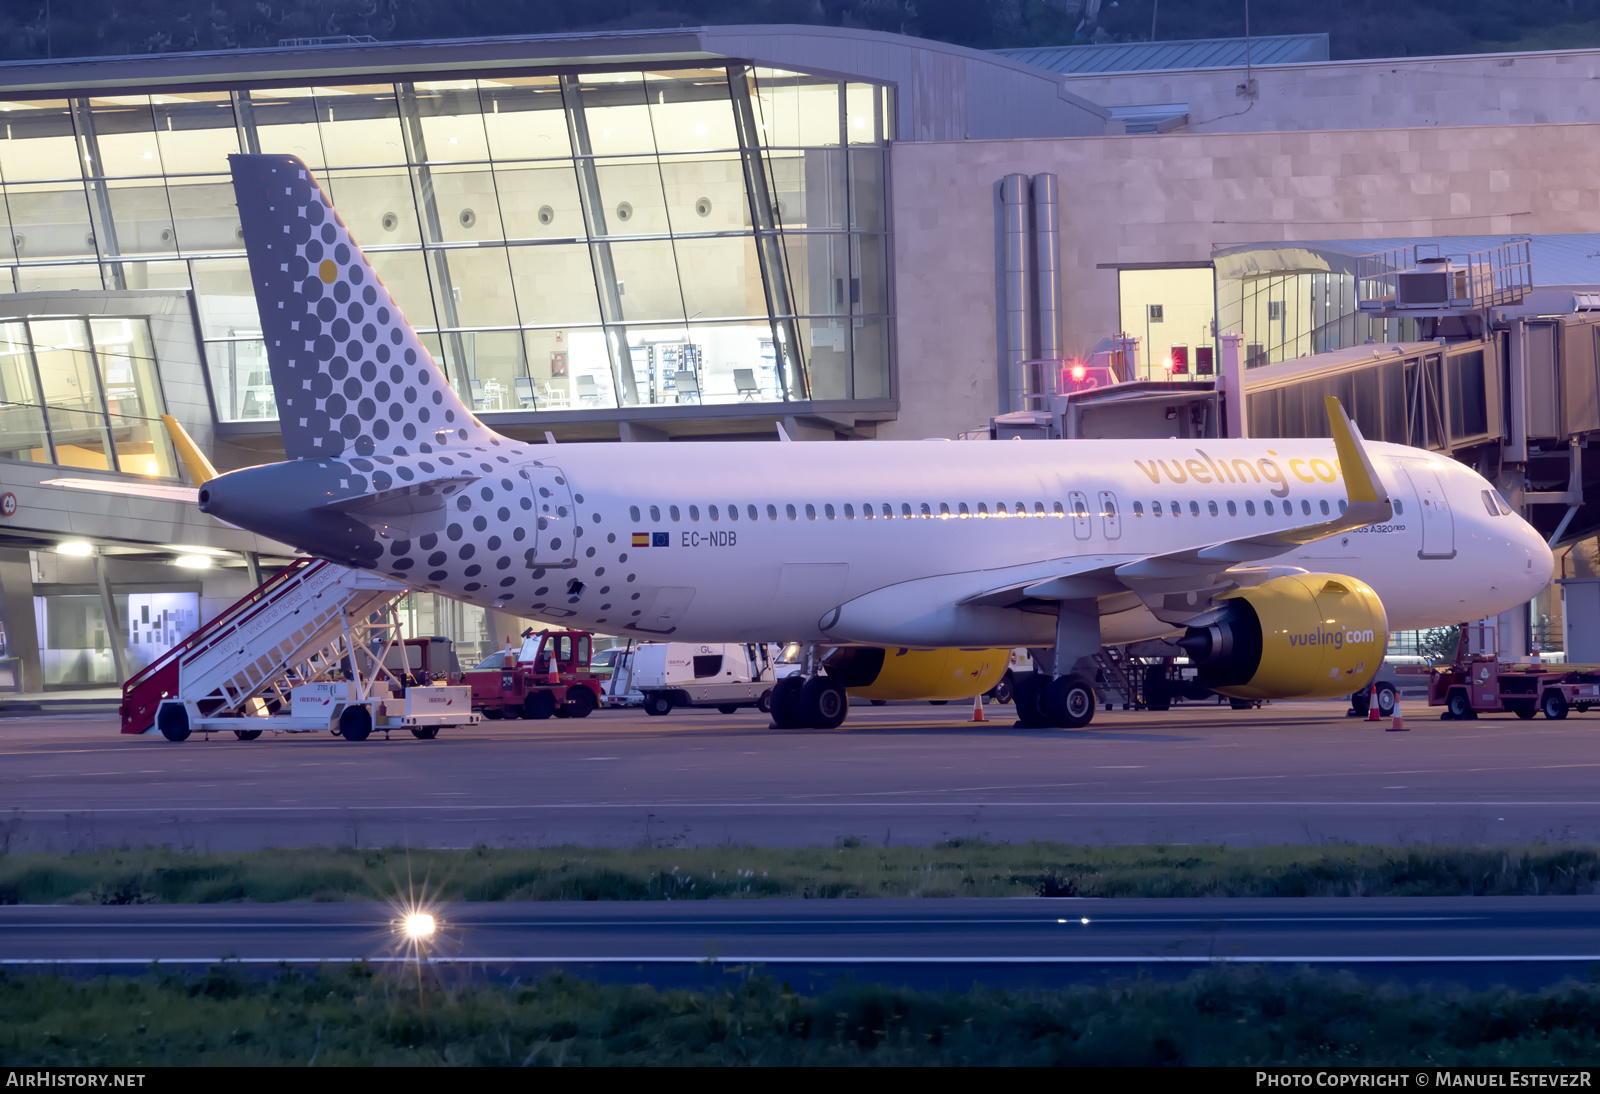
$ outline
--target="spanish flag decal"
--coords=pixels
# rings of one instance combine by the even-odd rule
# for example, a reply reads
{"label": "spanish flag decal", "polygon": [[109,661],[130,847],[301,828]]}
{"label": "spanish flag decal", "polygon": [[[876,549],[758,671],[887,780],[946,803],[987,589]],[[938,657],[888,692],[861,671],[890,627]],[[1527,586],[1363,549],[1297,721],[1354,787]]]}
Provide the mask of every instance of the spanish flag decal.
{"label": "spanish flag decal", "polygon": [[637,548],[650,546],[650,534],[646,532],[632,533],[632,541],[631,546]]}

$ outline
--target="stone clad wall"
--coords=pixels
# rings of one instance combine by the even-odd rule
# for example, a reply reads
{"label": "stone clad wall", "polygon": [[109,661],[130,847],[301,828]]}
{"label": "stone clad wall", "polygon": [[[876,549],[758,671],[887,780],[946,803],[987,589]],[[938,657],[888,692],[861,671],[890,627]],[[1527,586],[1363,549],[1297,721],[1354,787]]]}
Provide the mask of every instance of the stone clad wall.
{"label": "stone clad wall", "polygon": [[1059,178],[1064,339],[1070,350],[1088,350],[1115,331],[1118,320],[1117,273],[1101,264],[1205,261],[1216,247],[1260,242],[1410,236],[1600,232],[1600,123],[1300,132],[1189,134],[895,144],[892,170],[900,417],[878,429],[879,437],[947,436],[984,425],[998,407],[1000,349],[997,335],[995,262],[996,184],[1007,173],[1055,172]]}

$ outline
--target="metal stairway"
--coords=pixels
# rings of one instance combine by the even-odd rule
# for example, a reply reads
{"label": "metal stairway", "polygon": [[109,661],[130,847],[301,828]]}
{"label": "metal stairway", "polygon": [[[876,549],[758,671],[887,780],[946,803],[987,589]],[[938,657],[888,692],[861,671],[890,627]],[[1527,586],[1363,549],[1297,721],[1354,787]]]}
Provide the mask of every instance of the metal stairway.
{"label": "metal stairway", "polygon": [[1123,710],[1142,709],[1142,703],[1132,678],[1138,667],[1119,647],[1105,646],[1093,657],[1104,681],[1104,690],[1108,693],[1114,690],[1120,694]]}
{"label": "metal stairway", "polygon": [[386,615],[407,588],[379,575],[319,560],[298,559],[123,684],[122,733],[144,733],[153,726],[162,701],[177,698],[199,717],[225,717],[280,705],[288,705],[288,689],[341,666],[368,631],[373,615]]}

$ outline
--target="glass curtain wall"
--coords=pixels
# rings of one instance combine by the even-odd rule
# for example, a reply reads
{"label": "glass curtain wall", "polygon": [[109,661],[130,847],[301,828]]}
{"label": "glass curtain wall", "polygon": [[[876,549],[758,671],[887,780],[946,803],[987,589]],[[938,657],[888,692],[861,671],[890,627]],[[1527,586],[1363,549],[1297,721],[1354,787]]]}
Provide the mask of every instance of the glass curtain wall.
{"label": "glass curtain wall", "polygon": [[0,323],[0,458],[121,472],[161,478],[177,477],[171,442],[160,420],[164,406],[147,322],[141,318],[37,319]]}
{"label": "glass curtain wall", "polygon": [[888,88],[735,65],[639,71],[0,102],[0,290],[193,288],[218,415],[224,421],[271,419],[277,415],[225,157],[238,150],[293,153],[311,167],[405,312],[467,402],[480,412],[887,397],[889,306],[885,160],[892,110]]}
{"label": "glass curtain wall", "polygon": [[1354,274],[1337,271],[1275,272],[1241,278],[1218,278],[1219,329],[1243,333],[1246,368],[1255,367],[1362,344],[1370,339],[1376,342],[1415,341],[1418,335],[1415,319],[1370,317],[1358,313]]}

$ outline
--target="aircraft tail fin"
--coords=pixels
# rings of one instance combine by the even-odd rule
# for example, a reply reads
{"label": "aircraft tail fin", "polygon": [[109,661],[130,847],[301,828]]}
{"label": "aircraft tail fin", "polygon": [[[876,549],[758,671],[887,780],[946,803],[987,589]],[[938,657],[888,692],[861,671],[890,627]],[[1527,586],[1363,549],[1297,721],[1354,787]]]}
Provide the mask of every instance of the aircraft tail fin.
{"label": "aircraft tail fin", "polygon": [[298,458],[415,454],[446,445],[479,444],[494,436],[461,401],[360,250],[305,164],[289,155],[237,154],[229,156],[252,282],[255,289],[287,457]]}

